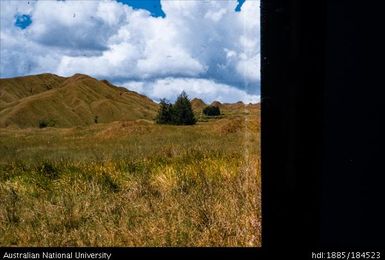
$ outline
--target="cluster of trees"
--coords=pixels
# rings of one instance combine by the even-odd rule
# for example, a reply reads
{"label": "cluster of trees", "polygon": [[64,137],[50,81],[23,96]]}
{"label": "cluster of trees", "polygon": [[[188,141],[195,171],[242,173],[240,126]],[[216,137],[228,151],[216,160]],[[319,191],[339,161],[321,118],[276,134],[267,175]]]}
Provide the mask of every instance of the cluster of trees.
{"label": "cluster of trees", "polygon": [[207,116],[219,116],[221,114],[220,110],[218,106],[210,106],[212,105],[205,107],[203,110],[203,114]]}
{"label": "cluster of trees", "polygon": [[160,102],[160,108],[158,114],[155,121],[159,124],[163,124],[186,125],[194,125],[197,121],[193,112],[192,108],[191,103],[186,93],[183,91],[178,97],[175,103],[172,104],[163,99]]}

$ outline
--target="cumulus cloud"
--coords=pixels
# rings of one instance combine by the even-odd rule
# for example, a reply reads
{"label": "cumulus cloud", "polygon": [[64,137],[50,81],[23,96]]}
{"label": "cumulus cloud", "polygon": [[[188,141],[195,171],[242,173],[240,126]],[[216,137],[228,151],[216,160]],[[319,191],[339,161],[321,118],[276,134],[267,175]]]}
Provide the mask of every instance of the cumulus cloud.
{"label": "cumulus cloud", "polygon": [[209,103],[213,102],[215,100],[224,103],[230,103],[235,101],[242,101],[245,103],[256,103],[260,101],[260,96],[258,95],[248,94],[243,90],[221,83],[217,83],[212,80],[199,78],[173,78],[170,77],[161,79],[153,81],[142,82],[135,81],[131,81],[121,84],[126,88],[143,93],[154,100],[159,101],[159,97],[166,97],[170,100],[175,100],[178,95],[184,90],[190,97],[200,97],[204,102]]}
{"label": "cumulus cloud", "polygon": [[83,1],[40,1],[36,4],[32,13],[33,25],[29,30],[29,38],[43,45],[66,49],[75,50],[73,49],[102,51],[108,49],[107,40],[117,31],[123,20],[125,15],[124,9],[117,4],[111,4],[104,2],[99,3],[95,1],[84,4]]}
{"label": "cumulus cloud", "polygon": [[[222,1],[161,1],[162,8],[167,17],[154,17],[146,10],[132,8],[114,0],[94,1],[13,1],[1,0],[0,64],[0,77],[9,77],[47,72],[68,76],[78,73],[82,73],[99,78],[105,78],[116,84],[123,84],[155,99],[163,97],[171,99],[175,96],[175,92],[184,89],[192,96],[204,97],[224,102],[256,100],[259,92],[260,70],[259,37],[259,0],[248,0],[243,4],[241,13],[234,11],[238,4],[236,0]],[[31,16],[32,24],[23,30],[15,25],[15,16],[24,14]]]}

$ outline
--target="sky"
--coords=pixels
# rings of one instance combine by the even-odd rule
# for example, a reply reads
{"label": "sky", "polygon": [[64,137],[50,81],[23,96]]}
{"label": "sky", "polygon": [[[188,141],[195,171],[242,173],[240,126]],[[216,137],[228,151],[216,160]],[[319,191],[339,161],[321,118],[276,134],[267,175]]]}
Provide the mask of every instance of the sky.
{"label": "sky", "polygon": [[172,102],[183,89],[190,98],[199,98],[208,103],[216,100],[222,102],[260,102],[260,0],[102,0],[98,1],[60,0],[20,0],[16,1],[0,0],[0,77],[5,78],[43,73],[51,73],[68,77],[79,72],[100,79],[106,79],[118,86],[122,86],[145,95],[156,101],[165,98]]}

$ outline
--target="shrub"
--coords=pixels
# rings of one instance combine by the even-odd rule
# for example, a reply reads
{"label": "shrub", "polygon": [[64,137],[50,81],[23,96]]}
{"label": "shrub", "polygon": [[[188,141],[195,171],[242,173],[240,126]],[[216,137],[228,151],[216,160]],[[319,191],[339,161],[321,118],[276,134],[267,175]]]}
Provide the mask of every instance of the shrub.
{"label": "shrub", "polygon": [[203,109],[203,114],[207,116],[217,116],[221,114],[219,107],[215,106],[208,106]]}
{"label": "shrub", "polygon": [[53,163],[46,161],[37,166],[37,171],[42,175],[48,178],[53,179],[57,178],[59,174],[59,170]]}
{"label": "shrub", "polygon": [[52,127],[54,127],[56,123],[56,121],[51,119],[47,120],[43,119],[44,120],[39,120],[39,123],[38,124],[39,128]]}

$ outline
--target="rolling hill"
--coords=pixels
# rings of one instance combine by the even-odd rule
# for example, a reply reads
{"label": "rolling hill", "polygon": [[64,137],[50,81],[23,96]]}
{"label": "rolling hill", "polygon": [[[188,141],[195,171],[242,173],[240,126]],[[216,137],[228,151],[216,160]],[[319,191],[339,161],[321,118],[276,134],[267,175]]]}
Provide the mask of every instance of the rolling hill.
{"label": "rolling hill", "polygon": [[[47,73],[36,75],[12,78],[0,79],[0,128],[6,127],[19,128],[38,127],[40,121],[53,122],[55,127],[70,127],[91,125],[96,123],[107,123],[117,121],[129,121],[143,119],[152,121],[156,116],[158,109],[158,105],[147,97],[122,87],[115,86],[106,80],[99,80],[83,74],[76,74],[70,77],[63,77]],[[243,114],[259,110],[259,104],[245,104],[238,102],[233,104],[214,101],[211,105],[220,107],[222,113],[229,115]],[[200,98],[192,98],[191,104],[195,114],[199,117],[202,111],[207,105]]]}
{"label": "rolling hill", "polygon": [[194,111],[195,112],[200,112],[207,106],[202,100],[198,98],[195,98],[191,100],[191,104],[192,108]]}
{"label": "rolling hill", "polygon": [[48,74],[43,74],[37,75],[20,77],[5,79],[0,79],[0,108],[14,101],[30,96],[44,92],[48,90],[57,88],[67,79],[53,74]]}
{"label": "rolling hill", "polygon": [[104,79],[100,81],[86,75],[76,74],[71,77],[66,78],[51,74],[41,74],[37,75],[5,79],[0,79],[0,127],[18,127],[22,128],[38,126],[39,120],[53,120],[56,127],[66,127],[90,125],[95,123],[95,118],[99,123],[104,123],[121,120],[132,120],[143,119],[152,120],[157,113],[158,105],[148,98],[135,92],[119,87],[114,86]]}

